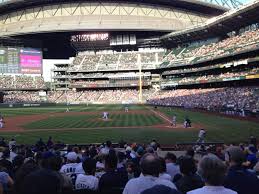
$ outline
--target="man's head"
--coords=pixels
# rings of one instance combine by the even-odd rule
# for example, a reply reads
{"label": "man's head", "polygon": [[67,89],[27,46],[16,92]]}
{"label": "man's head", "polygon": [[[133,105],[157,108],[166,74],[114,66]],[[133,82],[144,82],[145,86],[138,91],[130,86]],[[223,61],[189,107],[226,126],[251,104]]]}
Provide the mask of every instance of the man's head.
{"label": "man's head", "polygon": [[175,154],[168,152],[165,157],[166,164],[167,163],[176,163],[177,158]]}
{"label": "man's head", "polygon": [[167,168],[166,167],[166,163],[164,158],[160,157],[159,156],[160,162],[160,173],[165,173]]}
{"label": "man's head", "polygon": [[191,156],[193,158],[195,154],[195,152],[193,148],[188,148],[186,152],[186,155]]}
{"label": "man's head", "polygon": [[141,159],[140,164],[140,166],[141,170],[144,176],[147,175],[149,175],[157,177],[159,176],[160,162],[159,158],[155,155],[150,153],[145,154]]}
{"label": "man's head", "polygon": [[105,156],[105,169],[108,170],[115,170],[117,167],[118,160],[116,154],[112,152],[109,153],[109,154]]}
{"label": "man's head", "polygon": [[94,159],[90,158],[86,158],[84,162],[83,161],[82,166],[84,170],[87,175],[95,175],[96,167],[96,161]]}
{"label": "man's head", "polygon": [[180,158],[179,161],[180,170],[183,175],[190,175],[195,173],[197,169],[195,163],[194,159],[190,156],[184,156]]}
{"label": "man's head", "polygon": [[207,184],[211,186],[220,186],[223,184],[225,175],[226,175],[226,170],[227,170],[226,166],[220,159],[215,156],[211,155],[212,156],[207,156],[203,157],[199,164],[199,166],[198,171],[201,176],[205,182]]}
{"label": "man's head", "polygon": [[110,148],[112,146],[112,142],[110,141],[106,141],[106,146]]}
{"label": "man's head", "polygon": [[42,170],[35,171],[26,176],[21,186],[21,194],[44,194],[48,193],[55,194],[61,194],[62,182],[59,175],[56,173],[52,171],[44,169],[40,169]]}
{"label": "man's head", "polygon": [[245,160],[245,155],[243,151],[240,147],[234,146],[229,147],[226,151],[225,155],[225,159],[231,166],[236,165],[240,166]]}
{"label": "man's head", "polygon": [[69,152],[66,157],[67,159],[67,163],[75,163],[77,159],[78,156],[77,155],[75,152]]}

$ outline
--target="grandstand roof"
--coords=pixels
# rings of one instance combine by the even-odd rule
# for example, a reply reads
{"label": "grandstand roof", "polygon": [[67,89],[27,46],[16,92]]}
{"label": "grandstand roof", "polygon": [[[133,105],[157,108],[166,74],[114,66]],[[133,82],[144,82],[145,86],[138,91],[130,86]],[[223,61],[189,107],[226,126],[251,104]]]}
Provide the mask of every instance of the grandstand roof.
{"label": "grandstand roof", "polygon": [[[222,0],[218,1],[210,0],[126,0],[103,0],[103,2],[121,2],[134,3],[139,2],[147,4],[153,4],[167,6],[175,7],[186,10],[202,13],[204,14],[213,16],[222,14],[230,8],[230,6],[223,7],[223,5],[230,5],[230,3],[218,3],[223,1]],[[29,6],[33,6],[47,4],[51,4],[65,2],[69,2],[71,3],[71,0],[17,0],[2,0],[2,4],[0,0],[0,1],[0,13],[5,13],[12,10],[17,9],[21,9]],[[78,2],[82,1],[89,2],[89,0],[73,0],[72,2]],[[227,2],[230,0],[225,0],[222,2]],[[100,2],[100,0],[96,0],[94,1]],[[231,2],[232,2],[237,0],[231,0]],[[217,4],[214,3],[217,2]]]}
{"label": "grandstand roof", "polygon": [[160,39],[172,45],[176,45],[182,43],[198,40],[221,36],[225,36],[229,32],[234,31],[247,26],[258,22],[259,18],[258,9],[259,11],[259,2],[258,0],[254,2],[235,10],[232,10],[220,16],[210,19],[204,24],[200,25],[196,27],[180,31],[170,33],[161,37]]}

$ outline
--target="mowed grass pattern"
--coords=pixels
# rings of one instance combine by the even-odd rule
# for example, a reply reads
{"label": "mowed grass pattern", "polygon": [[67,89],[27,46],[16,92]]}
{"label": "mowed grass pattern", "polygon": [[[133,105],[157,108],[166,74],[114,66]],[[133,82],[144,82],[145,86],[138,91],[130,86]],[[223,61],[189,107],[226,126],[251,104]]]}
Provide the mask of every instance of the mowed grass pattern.
{"label": "mowed grass pattern", "polygon": [[[44,129],[59,128],[56,130],[36,131],[38,130],[19,132],[0,132],[0,136],[4,137],[8,139],[15,137],[18,143],[35,143],[36,140],[41,137],[45,140],[51,135],[55,141],[61,141],[67,143],[94,143],[103,142],[110,138],[113,142],[117,142],[122,139],[126,141],[146,143],[152,139],[156,139],[162,144],[167,145],[171,145],[177,142],[193,142],[197,140],[199,128],[194,128],[190,130],[167,128],[162,129],[157,127],[151,128],[144,127],[144,125],[154,125],[161,122],[161,118],[157,116],[144,115],[139,114],[127,115],[123,114],[111,115],[111,121],[103,122],[97,119],[101,117],[101,111],[113,111],[124,110],[124,105],[92,105],[88,106],[76,106],[70,107],[70,112],[94,112],[99,111],[100,115],[96,113],[93,115],[78,115],[66,117],[51,117],[45,120],[31,123],[25,126],[28,129]],[[158,108],[158,110],[164,113],[170,118],[175,114],[177,117],[177,122],[182,124],[186,115],[190,118],[192,122],[204,127],[207,131],[206,141],[212,141],[230,143],[235,142],[237,143],[247,141],[251,134],[259,138],[259,123],[235,119],[209,114],[180,109]],[[58,107],[35,108],[5,109],[0,110],[1,114],[5,117],[7,116],[24,115],[42,114],[58,112],[65,112],[67,106],[56,106]],[[148,110],[148,107],[141,105],[131,105],[130,110]],[[118,128],[116,126],[126,127],[127,126],[138,126],[138,128]],[[65,128],[71,128],[71,130],[61,130]],[[104,127],[115,127],[117,128],[102,128]]]}
{"label": "mowed grass pattern", "polygon": [[39,121],[37,121],[24,125],[23,128],[28,129],[67,129],[72,128],[70,129],[77,128],[89,128],[116,127],[121,127],[144,126],[149,126],[161,124],[163,123],[163,119],[153,114],[112,114],[109,116],[109,120],[103,120],[101,114],[95,114],[91,115],[78,115],[55,117],[50,117],[46,119]]}
{"label": "mowed grass pattern", "polygon": [[[224,115],[220,115],[209,114],[187,110],[179,109],[163,108],[159,109],[169,117],[176,115],[178,123],[182,123],[187,115],[193,123],[201,125],[206,131],[207,129],[206,139],[210,141],[215,141],[230,142],[228,143],[235,142],[240,142],[248,139],[251,135],[259,137],[259,120],[257,123],[249,121],[225,117]],[[197,137],[197,133],[195,136]],[[191,132],[186,132],[189,133]]]}
{"label": "mowed grass pattern", "polygon": [[[33,115],[49,113],[60,113],[65,112],[68,107],[71,113],[72,112],[86,112],[105,111],[119,111],[124,110],[124,105],[114,105],[109,104],[105,105],[78,105],[68,106],[62,105],[47,107],[34,107],[14,108],[1,108],[0,111],[1,115],[5,117],[9,117],[25,115]],[[143,105],[129,105],[129,109],[132,110],[148,110],[146,109],[148,108]]]}

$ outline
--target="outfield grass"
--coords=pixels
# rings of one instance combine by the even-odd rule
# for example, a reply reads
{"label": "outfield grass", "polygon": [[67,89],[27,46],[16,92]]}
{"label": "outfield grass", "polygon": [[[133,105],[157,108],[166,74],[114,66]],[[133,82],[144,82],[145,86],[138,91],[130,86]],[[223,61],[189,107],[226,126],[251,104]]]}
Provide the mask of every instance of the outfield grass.
{"label": "outfield grass", "polygon": [[[5,117],[19,116],[22,115],[31,115],[47,113],[58,113],[65,112],[68,106],[62,105],[58,105],[60,106],[44,107],[34,107],[14,108],[2,108],[0,109],[0,113]],[[72,112],[82,112],[101,111],[115,111],[124,110],[124,106],[122,105],[113,105],[110,104],[106,105],[79,105],[69,106],[69,110]],[[146,106],[140,105],[131,105],[129,106],[130,110],[147,110]]]}
{"label": "outfield grass", "polygon": [[114,127],[118,127],[147,126],[151,126],[161,124],[163,123],[163,119],[153,114],[148,115],[140,114],[112,114],[109,116],[109,120],[102,120],[101,118],[102,114],[92,114],[90,115],[78,115],[54,117],[50,117],[47,119],[30,123],[23,126],[26,129],[57,129],[80,128],[91,128]]}
{"label": "outfield grass", "polygon": [[[25,126],[26,129],[42,129],[59,128],[60,130],[33,131],[15,132],[0,132],[0,135],[8,139],[15,137],[19,143],[33,143],[40,137],[46,139],[50,136],[52,136],[54,140],[58,140],[67,143],[90,143],[103,142],[108,139],[116,142],[122,139],[126,141],[135,142],[140,142],[144,143],[148,142],[152,139],[156,139],[163,144],[169,145],[178,142],[186,142],[195,141],[197,138],[198,128],[191,130],[174,129],[146,128],[140,126],[147,125],[153,125],[161,123],[162,119],[157,116],[148,117],[148,118],[143,115],[125,115],[111,115],[112,120],[107,122],[97,122],[94,117],[100,115],[88,115],[90,116],[81,115],[66,117],[55,117],[40,121],[30,123]],[[259,137],[259,123],[248,121],[243,121],[226,117],[202,113],[179,109],[159,108],[159,110],[170,117],[175,114],[177,117],[177,122],[181,124],[187,115],[193,123],[203,126],[208,131],[206,139],[208,141],[223,141],[227,143],[245,141],[252,135]],[[64,112],[67,108],[64,106],[59,106],[57,107],[36,108],[4,109],[0,110],[1,114],[5,117],[11,117],[19,115],[29,115],[47,113]],[[75,106],[69,109],[71,111],[80,112],[123,110],[123,105],[91,105],[89,106]],[[136,126],[139,125],[140,127],[132,129],[133,128],[116,128],[106,129],[101,127],[130,126]],[[130,107],[130,110],[148,110],[148,108],[144,106],[137,106],[135,105]],[[84,129],[62,130],[62,128],[86,128]],[[91,129],[92,127],[98,129]]]}

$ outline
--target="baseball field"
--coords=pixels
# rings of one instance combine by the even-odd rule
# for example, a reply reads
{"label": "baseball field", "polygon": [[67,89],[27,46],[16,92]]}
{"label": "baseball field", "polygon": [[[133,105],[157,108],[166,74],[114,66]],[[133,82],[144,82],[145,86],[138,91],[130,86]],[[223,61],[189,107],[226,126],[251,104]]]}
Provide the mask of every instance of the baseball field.
{"label": "baseball field", "polygon": [[[45,141],[50,135],[56,141],[60,141],[66,143],[98,143],[103,142],[109,139],[115,142],[122,140],[126,141],[146,143],[155,138],[164,145],[171,145],[175,143],[192,142],[196,141],[199,129],[203,128],[207,130],[206,141],[221,142],[229,143],[246,141],[252,135],[259,137],[259,121],[253,120],[248,120],[237,118],[231,118],[221,115],[209,113],[205,113],[187,110],[158,107],[160,108],[156,109],[152,107],[143,105],[129,105],[129,112],[125,112],[123,105],[82,105],[78,106],[69,106],[69,112],[66,112],[67,106],[24,108],[0,108],[0,114],[4,117],[5,125],[3,129],[0,129],[0,136],[9,139],[14,137],[18,143],[25,143],[23,144],[35,143],[41,136]],[[186,116],[189,117],[192,123],[192,127],[187,129],[183,127],[183,123]],[[170,127],[170,120],[174,114],[177,118],[177,127]],[[102,119],[102,114],[105,111],[110,114],[107,120]]]}

